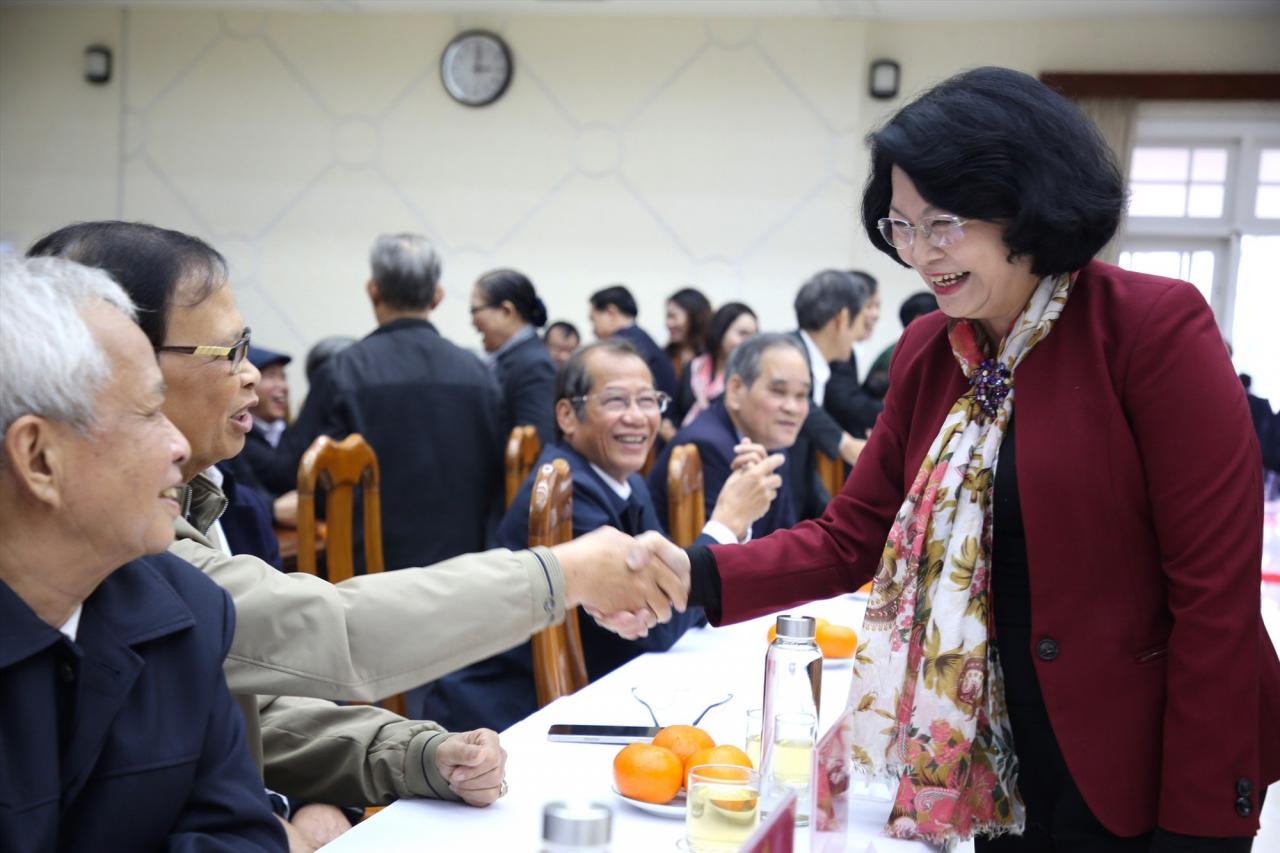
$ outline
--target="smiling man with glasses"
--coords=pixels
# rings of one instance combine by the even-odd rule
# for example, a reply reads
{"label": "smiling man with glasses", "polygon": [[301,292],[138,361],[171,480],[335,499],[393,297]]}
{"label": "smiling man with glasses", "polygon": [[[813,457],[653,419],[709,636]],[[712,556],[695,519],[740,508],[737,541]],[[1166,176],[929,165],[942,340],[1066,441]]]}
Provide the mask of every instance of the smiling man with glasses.
{"label": "smiling man with glasses", "polygon": [[[654,380],[641,354],[626,340],[609,339],[583,347],[558,373],[555,385],[557,441],[544,448],[533,470],[558,458],[568,461],[573,478],[573,531],[575,538],[603,526],[612,526],[632,535],[663,529],[649,491],[640,473],[653,446],[661,416],[671,398],[654,387]],[[447,726],[451,720],[471,720],[500,731],[537,710],[530,645],[526,644],[442,679],[429,688],[425,710]],[[783,482],[775,472],[783,457],[767,458],[763,445],[745,442],[733,466],[736,470],[724,482],[699,541],[703,544],[739,542],[749,538],[752,523],[767,512]],[[702,614],[692,608],[634,641],[623,640],[583,615],[579,619],[588,676],[597,679],[642,653],[665,651],[690,627],[703,622]],[[533,482],[531,474],[514,499],[498,531],[499,546],[527,546],[529,508]]]}

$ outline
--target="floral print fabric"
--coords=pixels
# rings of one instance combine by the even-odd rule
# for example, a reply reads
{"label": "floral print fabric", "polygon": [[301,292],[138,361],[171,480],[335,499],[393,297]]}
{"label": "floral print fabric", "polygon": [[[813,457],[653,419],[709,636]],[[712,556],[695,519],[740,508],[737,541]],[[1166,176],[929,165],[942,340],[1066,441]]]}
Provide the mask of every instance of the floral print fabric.
{"label": "floral print fabric", "polygon": [[[898,790],[885,832],[893,837],[925,839],[945,846],[979,832],[988,835],[1022,831],[1026,818],[1016,785],[1017,767],[998,660],[989,641],[993,472],[1013,406],[1012,378],[1019,363],[1050,331],[1068,299],[1072,276],[1042,278],[993,359],[986,355],[981,333],[973,322],[961,319],[951,328],[948,340],[972,387],[954,403],[921,466],[892,525],[871,590],[849,700],[854,771],[864,775],[898,780]],[[994,402],[990,390],[992,380],[1002,385]]]}

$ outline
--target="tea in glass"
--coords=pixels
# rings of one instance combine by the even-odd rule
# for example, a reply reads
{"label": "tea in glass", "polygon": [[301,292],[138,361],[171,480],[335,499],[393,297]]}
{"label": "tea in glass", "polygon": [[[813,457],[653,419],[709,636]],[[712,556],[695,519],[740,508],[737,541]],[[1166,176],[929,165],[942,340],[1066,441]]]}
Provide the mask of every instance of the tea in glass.
{"label": "tea in glass", "polygon": [[760,815],[759,803],[760,797],[759,776],[756,770],[734,765],[699,765],[689,770],[686,815],[686,838],[689,849],[695,853],[728,853],[738,850],[758,824]]}

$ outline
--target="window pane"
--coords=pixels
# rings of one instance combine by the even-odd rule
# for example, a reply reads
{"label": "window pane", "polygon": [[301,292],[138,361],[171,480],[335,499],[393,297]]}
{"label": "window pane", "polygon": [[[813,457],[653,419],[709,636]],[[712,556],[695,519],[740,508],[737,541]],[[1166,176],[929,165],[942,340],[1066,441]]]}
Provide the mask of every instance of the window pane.
{"label": "window pane", "polygon": [[1259,180],[1263,182],[1269,182],[1280,183],[1280,149],[1263,149],[1261,156]]}
{"label": "window pane", "polygon": [[1191,253],[1185,279],[1193,284],[1200,290],[1206,301],[1211,304],[1215,257],[1214,252],[1207,250],[1200,250]]}
{"label": "window pane", "polygon": [[1129,206],[1129,216],[1181,217],[1186,215],[1186,200],[1187,188],[1185,184],[1155,183],[1132,183]]}
{"label": "window pane", "polygon": [[1135,251],[1122,253],[1120,260],[1120,266],[1134,271],[1171,278],[1183,278],[1182,271],[1182,253],[1178,251]]}
{"label": "window pane", "polygon": [[1271,400],[1273,407],[1280,399],[1280,335],[1275,334],[1275,318],[1280,315],[1280,289],[1274,286],[1274,271],[1280,267],[1280,237],[1247,235],[1242,238],[1233,327],[1234,360],[1238,370],[1253,376],[1252,393]]}
{"label": "window pane", "polygon": [[1225,182],[1227,165],[1227,150],[1222,148],[1201,148],[1194,151],[1192,162],[1191,177],[1193,181],[1216,182]]}
{"label": "window pane", "polygon": [[1223,185],[1204,184],[1193,184],[1190,188],[1187,205],[1187,214],[1192,217],[1206,217],[1219,218],[1223,214],[1224,189]]}
{"label": "window pane", "polygon": [[1280,184],[1258,186],[1257,196],[1255,208],[1255,216],[1259,218],[1280,218]]}
{"label": "window pane", "polygon": [[1135,181],[1187,181],[1190,152],[1188,148],[1162,148],[1134,147],[1130,176]]}

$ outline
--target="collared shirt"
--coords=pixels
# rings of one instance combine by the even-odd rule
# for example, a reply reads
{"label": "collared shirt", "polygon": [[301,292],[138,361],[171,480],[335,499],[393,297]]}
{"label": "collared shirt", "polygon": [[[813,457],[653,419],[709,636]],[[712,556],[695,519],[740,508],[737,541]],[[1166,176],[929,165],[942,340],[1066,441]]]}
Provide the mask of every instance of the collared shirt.
{"label": "collared shirt", "polygon": [[254,426],[262,432],[263,436],[270,446],[274,448],[277,447],[286,428],[286,424],[284,418],[269,422],[262,419],[254,415],[253,420]]}
{"label": "collared shirt", "polygon": [[533,325],[525,325],[504,342],[501,346],[491,353],[486,354],[484,358],[487,364],[491,366],[495,364],[502,355],[518,346],[526,340],[536,335]]}
{"label": "collared shirt", "polygon": [[60,632],[73,642],[77,639],[79,621],[80,621],[83,609],[83,603],[80,603],[73,611],[69,617],[60,628]]}
{"label": "collared shirt", "polygon": [[[744,543],[750,541],[751,533],[749,525],[745,539],[740,540],[734,535],[733,531],[721,522],[713,519],[706,522],[702,532],[711,537],[718,543],[723,545]],[[591,467],[611,490],[625,501],[630,499],[633,490],[629,483],[622,481],[618,481],[594,463],[589,463]]]}
{"label": "collared shirt", "polygon": [[[215,518],[205,535],[214,542],[222,553],[228,557],[233,556],[221,525],[219,518]],[[211,466],[201,472],[221,490],[224,480],[223,472],[215,466]]]}
{"label": "collared shirt", "polygon": [[812,401],[821,407],[825,398],[825,387],[831,375],[830,365],[814,341],[805,330],[801,329],[800,334],[801,339],[807,351],[812,375]]}

